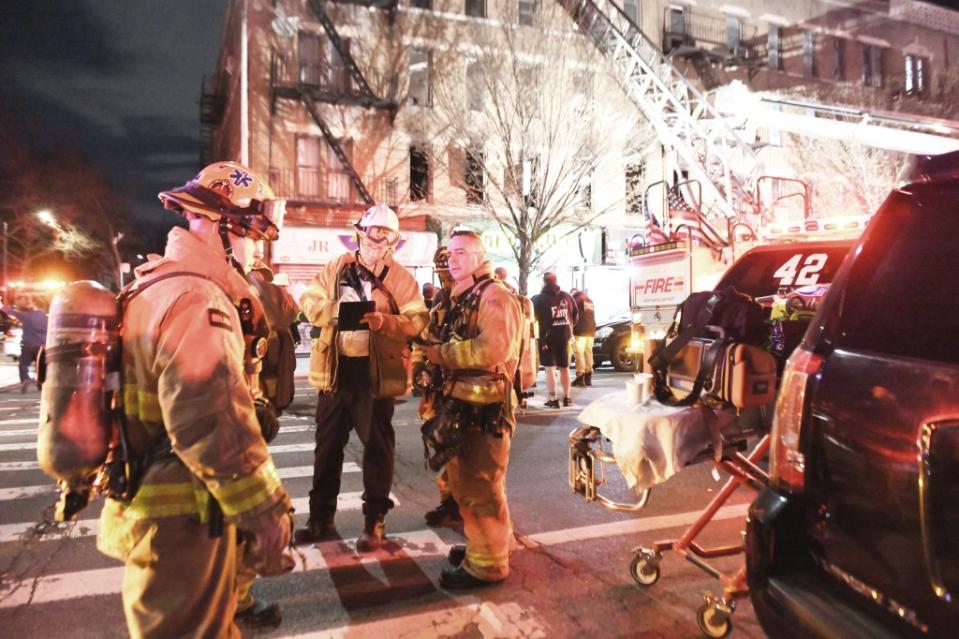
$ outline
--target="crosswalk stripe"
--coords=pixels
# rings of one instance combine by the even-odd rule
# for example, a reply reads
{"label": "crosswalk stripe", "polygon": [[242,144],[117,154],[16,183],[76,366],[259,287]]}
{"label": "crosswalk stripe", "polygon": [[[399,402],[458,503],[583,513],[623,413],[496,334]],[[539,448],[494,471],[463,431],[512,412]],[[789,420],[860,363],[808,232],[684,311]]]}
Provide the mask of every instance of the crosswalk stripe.
{"label": "crosswalk stripe", "polygon": [[[51,483],[45,485],[25,486],[0,489],[0,501],[30,498],[39,495],[55,493],[57,488],[56,484]],[[281,479],[309,477],[313,476],[313,466],[297,466],[286,468],[279,468],[278,473]],[[342,473],[356,473],[362,470],[356,462],[344,462]]]}
{"label": "crosswalk stripe", "polygon": [[[520,542],[530,546],[547,546],[578,541],[615,536],[690,525],[703,514],[698,510],[661,516],[643,518],[551,531],[517,537]],[[743,503],[723,507],[713,516],[712,521],[744,517],[750,504]]]}
{"label": "crosswalk stripe", "polygon": [[[50,538],[78,538],[97,535],[99,519],[81,520],[50,533]],[[37,524],[34,522],[20,522],[0,525],[0,543],[17,542]],[[362,509],[362,492],[340,493],[337,503],[337,512],[353,511]],[[298,512],[309,512],[309,497],[292,499],[293,508]],[[397,497],[391,493],[390,498],[398,508],[400,503]]]}
{"label": "crosswalk stripe", "polygon": [[0,431],[0,437],[6,437],[21,436],[34,435],[38,432],[36,428],[32,428],[28,429],[18,429],[14,430]]}
{"label": "crosswalk stripe", "polygon": [[[355,539],[330,541],[311,546],[299,546],[294,554],[297,561],[293,572],[309,572],[340,569],[352,566],[386,562],[403,559],[415,559],[446,555],[450,547],[432,529],[392,534],[387,537],[392,543],[375,552],[359,554],[355,551]],[[122,582],[123,566],[42,576],[37,579],[28,579],[12,582],[0,603],[0,608],[10,608],[26,604],[42,604],[90,596],[119,595]]]}
{"label": "crosswalk stripe", "polygon": [[40,468],[36,461],[28,461],[26,462],[0,462],[0,472],[6,472],[28,470],[36,470]]}
{"label": "crosswalk stripe", "polygon": [[28,418],[30,419],[19,418],[21,419],[0,420],[0,425],[7,425],[38,424],[39,417]]}
{"label": "crosswalk stripe", "polygon": [[533,639],[548,637],[545,626],[526,608],[516,603],[497,604],[486,601],[475,600],[467,605],[449,606],[401,616],[392,615],[385,619],[379,619],[311,632],[288,635],[282,635],[279,639],[342,639],[348,637],[352,639],[378,638],[387,635],[399,637],[414,636],[425,636],[427,628],[430,636],[460,636],[468,626],[470,636],[493,637],[523,637]]}
{"label": "crosswalk stripe", "polygon": [[[312,451],[315,447],[315,443],[311,443],[280,445],[269,446],[270,453],[282,453],[293,452]],[[36,450],[38,446],[36,441],[7,444],[0,444],[0,452],[9,451]]]}

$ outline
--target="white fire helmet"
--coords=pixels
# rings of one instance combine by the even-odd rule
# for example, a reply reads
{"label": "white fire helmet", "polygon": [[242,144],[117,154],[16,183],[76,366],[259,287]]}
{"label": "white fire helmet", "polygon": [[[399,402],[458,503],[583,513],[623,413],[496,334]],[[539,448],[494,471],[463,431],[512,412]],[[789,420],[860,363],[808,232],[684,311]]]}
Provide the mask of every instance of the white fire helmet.
{"label": "white fire helmet", "polygon": [[355,224],[355,228],[366,235],[370,239],[378,243],[387,240],[390,245],[395,245],[400,237],[398,216],[390,207],[382,204],[377,204],[366,210],[362,218]]}
{"label": "white fire helmet", "polygon": [[237,163],[224,161],[211,164],[201,170],[196,176],[181,187],[159,193],[158,197],[166,208],[182,215],[187,211],[210,218],[215,221],[223,219],[229,231],[240,236],[249,236],[255,240],[271,241],[278,239],[286,201],[277,198],[267,182],[251,169]]}

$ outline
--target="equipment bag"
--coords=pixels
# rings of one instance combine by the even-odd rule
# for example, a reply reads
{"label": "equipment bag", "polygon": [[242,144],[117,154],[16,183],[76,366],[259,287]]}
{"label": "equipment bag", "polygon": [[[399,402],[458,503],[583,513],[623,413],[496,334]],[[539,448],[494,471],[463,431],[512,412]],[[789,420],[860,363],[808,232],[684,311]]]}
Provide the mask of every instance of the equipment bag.
{"label": "equipment bag", "polygon": [[[727,356],[728,347],[761,344],[767,339],[769,332],[765,312],[756,301],[731,287],[718,290],[691,294],[677,309],[676,316],[664,343],[651,343],[648,363],[654,376],[656,397],[663,405],[686,406],[696,402],[704,389],[720,400],[741,408],[758,404],[752,402],[775,391],[775,360],[761,349],[739,350],[739,356]],[[765,375],[771,362],[772,379],[749,380],[751,374]],[[688,391],[685,397],[677,398],[673,393],[673,387]],[[737,363],[739,372],[725,371],[726,367]],[[728,393],[723,381],[729,380]]]}

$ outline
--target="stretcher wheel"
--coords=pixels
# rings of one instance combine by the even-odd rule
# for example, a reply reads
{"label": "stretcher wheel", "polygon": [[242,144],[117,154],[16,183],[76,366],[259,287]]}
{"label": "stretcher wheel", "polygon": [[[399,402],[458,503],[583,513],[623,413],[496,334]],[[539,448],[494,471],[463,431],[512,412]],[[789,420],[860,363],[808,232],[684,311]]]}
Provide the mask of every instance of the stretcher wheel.
{"label": "stretcher wheel", "polygon": [[656,583],[660,576],[660,570],[657,561],[652,559],[644,553],[638,553],[632,560],[630,566],[630,573],[634,580],[641,586],[650,586]]}
{"label": "stretcher wheel", "polygon": [[732,622],[728,613],[711,604],[705,604],[697,610],[697,622],[701,631],[708,637],[717,639],[721,639],[729,635],[732,630]]}

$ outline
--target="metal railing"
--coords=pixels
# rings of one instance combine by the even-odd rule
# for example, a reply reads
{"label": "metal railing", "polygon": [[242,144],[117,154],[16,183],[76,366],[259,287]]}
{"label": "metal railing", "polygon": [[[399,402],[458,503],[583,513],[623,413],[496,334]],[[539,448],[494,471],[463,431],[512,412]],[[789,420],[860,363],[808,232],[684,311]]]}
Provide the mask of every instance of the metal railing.
{"label": "metal railing", "polygon": [[683,22],[682,31],[674,21],[675,16],[670,8],[664,9],[663,33],[663,49],[667,54],[681,45],[716,52],[723,49],[727,55],[748,58],[760,57],[765,51],[765,42],[761,42],[758,26],[749,24],[744,21],[739,21],[739,36],[731,41],[727,33],[727,17],[723,15],[712,15],[697,11],[685,10],[682,15]]}
{"label": "metal railing", "polygon": [[[292,169],[274,167],[270,169],[270,183],[277,195],[287,199],[341,205],[364,205],[352,183],[349,174],[345,172],[313,167],[299,167]],[[367,175],[363,179],[371,193],[375,202],[395,206],[399,203],[399,179],[395,177]]]}

